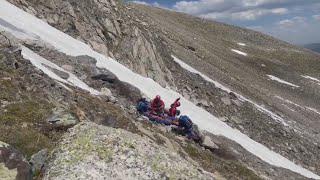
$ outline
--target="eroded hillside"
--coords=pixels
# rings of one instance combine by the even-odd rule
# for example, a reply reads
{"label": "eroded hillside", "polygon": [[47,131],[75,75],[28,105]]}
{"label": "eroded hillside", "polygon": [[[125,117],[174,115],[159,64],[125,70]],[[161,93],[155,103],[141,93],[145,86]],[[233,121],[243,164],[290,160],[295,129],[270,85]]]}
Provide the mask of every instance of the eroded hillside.
{"label": "eroded hillside", "polygon": [[[0,28],[5,31],[1,37],[1,106],[1,140],[15,147],[28,157],[44,148],[51,150],[67,149],[69,133],[68,128],[82,121],[92,121],[104,126],[123,129],[148,138],[151,146],[155,143],[165,148],[170,152],[176,152],[188,162],[211,173],[211,177],[231,179],[245,179],[266,178],[277,179],[304,178],[291,170],[287,164],[281,165],[272,165],[258,152],[263,152],[257,144],[257,150],[249,150],[250,143],[260,143],[272,151],[319,175],[320,170],[319,121],[319,55],[304,50],[259,33],[193,17],[183,14],[146,6],[127,4],[111,0],[59,1],[40,1],[10,0],[13,4],[76,39],[67,41],[65,36],[52,30],[26,26],[6,16],[5,10],[0,15]],[[167,93],[167,89],[175,90],[183,96],[182,110],[184,114],[190,114],[199,127],[212,133],[205,132],[206,138],[218,145],[213,149],[207,149],[174,134],[168,129],[161,126],[152,124],[138,116],[135,111],[135,103],[143,95],[152,96],[156,93]],[[97,153],[103,163],[115,163],[99,156],[109,152],[101,152],[97,144],[86,143],[99,134],[77,140],[75,145],[84,146]],[[55,169],[69,159],[58,153],[49,158],[50,169]],[[214,127],[225,127],[225,123],[237,130],[246,140],[237,140],[236,135],[227,133],[238,132],[230,128],[218,130]],[[156,80],[152,82],[128,71],[125,67],[143,76]],[[80,40],[102,55],[101,56],[82,45]],[[97,165],[100,172],[109,171],[106,166]],[[159,176],[148,176],[142,171],[140,175],[146,179]],[[94,176],[95,173],[87,174],[89,178],[102,178],[102,176]],[[168,171],[157,166],[153,170],[162,172]],[[102,128],[104,127],[88,124],[83,127]],[[180,95],[170,91],[170,99]],[[213,117],[211,122],[197,117]],[[25,18],[25,24],[32,23],[31,19]],[[196,115],[195,112],[204,112],[205,116]],[[84,164],[82,168],[92,163],[92,159]],[[298,168],[295,172],[308,173]],[[161,178],[177,176],[166,174]],[[115,60],[126,67],[111,62]],[[125,77],[126,71],[133,79]],[[152,91],[143,85],[153,87]],[[120,158],[129,158],[126,154]],[[72,129],[71,134],[77,131]]]}

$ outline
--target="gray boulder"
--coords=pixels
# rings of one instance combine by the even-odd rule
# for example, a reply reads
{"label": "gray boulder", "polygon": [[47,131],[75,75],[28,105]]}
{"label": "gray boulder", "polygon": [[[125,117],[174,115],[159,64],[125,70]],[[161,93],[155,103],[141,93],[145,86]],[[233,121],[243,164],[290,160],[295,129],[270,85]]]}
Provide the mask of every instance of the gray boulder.
{"label": "gray boulder", "polygon": [[48,118],[48,122],[58,127],[69,127],[73,126],[78,123],[78,119],[73,115],[69,113],[64,111],[65,110],[55,110],[52,115]]}
{"label": "gray boulder", "polygon": [[65,134],[63,140],[57,148],[49,158],[50,160],[47,167],[44,179],[52,180],[71,179],[100,179],[214,179],[213,174],[206,172],[197,164],[183,158],[178,151],[159,145],[154,141],[149,138],[120,129],[116,129],[95,124],[91,122],[82,122],[70,129],[69,133]]}
{"label": "gray boulder", "polygon": [[33,174],[36,174],[42,171],[44,166],[45,166],[45,164],[48,154],[48,150],[46,149],[44,149],[35,154],[31,156],[31,158],[29,162],[31,166]]}
{"label": "gray boulder", "polygon": [[204,147],[210,150],[215,150],[219,149],[219,146],[214,143],[209,136],[205,136],[202,144]]}
{"label": "gray boulder", "polygon": [[32,179],[32,175],[31,168],[29,164],[21,153],[9,145],[0,141],[0,179],[3,180],[8,180],[12,179],[21,180],[30,180]]}

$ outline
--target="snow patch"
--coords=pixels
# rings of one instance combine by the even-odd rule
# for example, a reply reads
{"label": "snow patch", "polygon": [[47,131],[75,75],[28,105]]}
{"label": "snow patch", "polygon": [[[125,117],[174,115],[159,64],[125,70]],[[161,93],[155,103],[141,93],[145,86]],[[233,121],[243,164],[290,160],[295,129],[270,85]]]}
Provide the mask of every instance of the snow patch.
{"label": "snow patch", "polygon": [[[22,56],[26,59],[27,59],[36,67],[42,71],[46,74],[51,78],[63,83],[78,87],[89,92],[94,95],[98,95],[101,93],[96,90],[92,88],[91,88],[85,83],[79,79],[73,74],[69,72],[66,71],[57,65],[40,56],[29,49],[23,46],[22,47]],[[46,67],[49,67],[68,74],[69,76],[67,80],[63,79]],[[69,90],[70,92],[70,89],[66,89]]]}
{"label": "snow patch", "polygon": [[293,105],[302,109],[312,111],[312,112],[317,114],[320,115],[320,113],[317,109],[309,107],[305,107],[295,103],[287,99],[285,99],[279,96],[274,96],[277,98],[289,104]]}
{"label": "snow patch", "polygon": [[239,46],[246,46],[246,44],[244,43],[239,43],[241,42],[237,43]]}
{"label": "snow patch", "polygon": [[319,115],[320,115],[320,112],[317,110],[313,108],[309,107],[307,107],[307,109]]}
{"label": "snow patch", "polygon": [[183,68],[192,73],[200,75],[203,79],[214,84],[217,87],[229,93],[232,92],[231,90],[218,82],[213,80],[204,74],[195,69],[187,64],[183,62],[183,61],[172,55],[172,57],[176,63],[177,63]]}
{"label": "snow patch", "polygon": [[300,108],[305,109],[305,108],[300,105],[297,104],[287,99],[285,99],[279,96],[274,96],[277,98],[287,103],[295,106]]}
{"label": "snow patch", "polygon": [[266,114],[273,119],[281,123],[285,126],[289,126],[284,120],[283,118],[269,110],[264,107],[241,95],[235,92],[234,92],[230,89],[216,81],[213,80],[204,74],[200,72],[192,67],[185,63],[181,60],[174,56],[172,56],[175,62],[177,63],[183,68],[189,71],[189,72],[194,73],[199,75],[205,80],[214,84],[215,86],[228,93],[232,92],[232,93],[236,94],[238,98],[242,101],[245,101],[250,103],[256,107],[259,111],[264,113]]}
{"label": "snow patch", "polygon": [[245,56],[249,55],[248,54],[239,50],[233,49],[231,49],[232,51],[238,54]]}
{"label": "snow patch", "polygon": [[272,75],[267,75],[271,80],[276,81],[280,83],[284,84],[297,88],[301,87],[297,85],[296,85],[281,79]]}
{"label": "snow patch", "polygon": [[314,81],[320,83],[320,80],[316,78],[310,76],[306,76],[302,75],[303,78],[309,79]]}
{"label": "snow patch", "polygon": [[[27,32],[38,35],[42,40],[53,46],[58,50],[71,56],[87,55],[96,59],[98,67],[105,68],[115,74],[120,80],[133,85],[142,91],[146,95],[151,98],[158,94],[163,97],[166,102],[170,102],[177,97],[181,97],[181,95],[173,91],[162,87],[157,83],[151,79],[142,76],[133,72],[129,69],[109,57],[106,57],[94,51],[87,45],[50,26],[46,23],[23,11],[11,4],[3,0],[0,0],[0,17],[7,20],[10,24]],[[244,134],[237,130],[230,127],[225,123],[220,121],[219,119],[203,109],[195,105],[182,97],[181,102],[181,111],[188,112],[188,114],[201,129],[206,130],[216,135],[222,135],[238,143],[248,151],[255,155],[264,161],[272,165],[285,168],[309,178],[320,179],[320,176],[319,176],[304,168],[299,166],[277,153],[276,153],[265,146],[256,142]],[[32,56],[32,53],[26,53],[26,56]]]}

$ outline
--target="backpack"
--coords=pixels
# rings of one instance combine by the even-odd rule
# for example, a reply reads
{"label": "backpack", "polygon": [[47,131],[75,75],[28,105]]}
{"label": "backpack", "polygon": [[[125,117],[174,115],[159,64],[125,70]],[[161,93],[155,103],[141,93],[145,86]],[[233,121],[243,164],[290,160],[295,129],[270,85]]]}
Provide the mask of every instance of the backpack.
{"label": "backpack", "polygon": [[193,123],[189,117],[187,116],[180,116],[179,121],[180,126],[185,127],[187,129],[191,129],[193,125]]}
{"label": "backpack", "polygon": [[150,104],[147,100],[143,99],[141,99],[138,103],[136,107],[137,111],[141,113],[144,113],[148,111],[150,106]]}

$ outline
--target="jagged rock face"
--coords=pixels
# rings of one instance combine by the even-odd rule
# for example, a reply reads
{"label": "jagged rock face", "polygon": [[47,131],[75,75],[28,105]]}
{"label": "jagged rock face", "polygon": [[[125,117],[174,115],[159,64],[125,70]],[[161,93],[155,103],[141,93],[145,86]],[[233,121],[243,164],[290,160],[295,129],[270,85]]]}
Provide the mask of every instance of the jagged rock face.
{"label": "jagged rock face", "polygon": [[[85,42],[98,51],[115,58],[123,64],[136,72],[154,79],[163,85],[169,84],[189,100],[213,114],[221,117],[231,126],[240,130],[256,141],[267,146],[271,149],[316,172],[320,171],[319,158],[318,131],[317,126],[310,126],[304,132],[308,132],[309,128],[314,128],[317,135],[303,136],[296,131],[283,126],[266,114],[257,110],[251,103],[239,101],[236,95],[225,92],[200,76],[182,68],[170,58],[171,49],[180,57],[212,78],[217,78],[232,87],[248,95],[255,94],[251,98],[257,99],[271,107],[282,103],[269,103],[273,99],[262,95],[261,83],[272,87],[271,83],[264,80],[265,73],[273,72],[271,68],[281,66],[278,71],[283,70],[284,63],[279,60],[270,60],[269,51],[275,56],[289,51],[296,52],[295,48],[272,39],[253,40],[257,34],[242,30],[246,38],[230,39],[230,33],[239,32],[238,28],[219,25],[224,31],[212,32],[218,29],[214,23],[203,23],[198,19],[167,11],[148,7],[132,9],[114,1],[96,1],[56,0],[48,2],[44,0],[10,0],[18,6],[35,15],[64,32]],[[7,87],[0,90],[17,99],[7,99],[1,102],[1,107],[18,104],[25,101],[26,91],[34,91],[27,97],[37,97],[45,102],[50,102],[51,106],[44,109],[55,111],[52,106],[63,108],[67,115],[65,119],[71,119],[72,123],[90,119],[95,122],[108,126],[125,129],[140,134],[143,130],[137,130],[132,121],[137,117],[127,116],[134,113],[133,103],[141,96],[139,90],[125,83],[120,82],[116,77],[108,72],[98,68],[92,58],[86,57],[71,57],[52,49],[34,44],[22,42],[36,53],[62,67],[67,73],[54,69],[50,69],[63,79],[69,78],[72,72],[91,87],[103,92],[104,96],[117,96],[113,100],[103,97],[93,97],[89,94],[73,87],[67,86],[68,90],[60,84],[49,78],[43,73],[24,61],[16,51],[16,55],[22,63],[12,63],[14,58],[1,58],[4,51],[7,57],[12,48],[1,49],[0,57],[1,61],[13,68],[20,69],[18,74],[12,75],[5,72],[0,81],[11,86],[10,81],[14,81],[13,91],[7,91]],[[244,150],[239,153],[239,146],[234,152],[245,166],[256,171],[263,177],[280,178],[301,178],[294,174],[277,167],[271,167],[264,162],[253,160],[252,155]],[[215,159],[206,159],[212,154],[199,155],[202,147],[195,147],[196,151],[189,148],[189,156],[199,156],[198,161],[205,161],[203,167],[221,161],[213,167],[207,167],[210,172],[220,171],[232,179],[243,179],[249,175],[243,172],[243,166],[237,166],[230,170],[230,163],[219,156]],[[18,144],[22,141],[29,145],[29,140],[38,137],[39,131],[47,130],[39,127],[51,112],[45,111],[38,120],[26,123],[20,118],[16,125],[19,130],[32,130],[37,132],[25,141],[26,137],[20,134]],[[249,57],[240,57],[227,50],[236,47],[236,41],[248,41],[248,46],[241,47],[241,51],[248,51]],[[144,15],[137,16],[138,9],[149,11],[146,15],[158,14],[146,22],[142,22]],[[255,48],[266,53],[268,57],[260,57],[252,51]],[[182,21],[202,28],[195,31],[181,23]],[[283,51],[264,50],[274,43]],[[4,124],[0,128],[4,135],[13,125]],[[60,148],[73,148],[74,144],[70,140],[69,144]],[[59,163],[51,167],[51,171],[58,171]],[[217,148],[210,148],[214,144],[207,142],[208,147],[214,152]],[[30,110],[35,113],[43,108],[36,109],[39,105]],[[93,145],[99,151],[100,141]],[[41,143],[46,142],[46,136],[41,136]],[[255,80],[264,79],[256,83],[251,83],[251,78]],[[260,61],[264,63],[265,70],[261,70]],[[218,154],[223,151],[219,144]],[[6,38],[1,37],[2,42],[7,42]],[[18,67],[29,67],[28,71]],[[164,42],[162,34],[167,34]],[[170,71],[174,74],[174,84]],[[243,80],[244,74],[250,78]],[[232,174],[238,169],[241,173]],[[9,140],[15,142],[10,134]],[[168,18],[163,20],[164,13]],[[154,28],[153,24],[162,27]],[[316,57],[310,56],[313,62]],[[181,136],[179,142],[185,140]],[[96,163],[94,167],[101,168]],[[264,46],[257,46],[265,42]],[[39,98],[38,94],[45,95]],[[261,72],[255,76],[256,71]],[[10,115],[16,113],[9,111]],[[56,163],[54,156],[52,162]],[[155,18],[159,22],[154,23]],[[162,33],[161,28],[166,29]],[[265,97],[269,100],[264,102]],[[91,162],[90,157],[87,162]]]}
{"label": "jagged rock face", "polygon": [[28,163],[22,154],[18,151],[9,145],[0,141],[0,179],[7,180],[5,179],[30,180],[32,179],[32,174],[30,165]]}
{"label": "jagged rock face", "polygon": [[146,137],[142,137],[120,129],[114,129],[109,127],[101,126],[88,122],[84,122],[71,129],[69,133],[65,134],[63,140],[53,154],[53,158],[49,165],[44,179],[70,179],[74,178],[83,179],[166,179],[214,179],[213,175],[204,171],[197,164],[186,160],[173,150],[160,146],[150,139]]}
{"label": "jagged rock face", "polygon": [[59,0],[54,0],[49,2],[45,0],[36,1],[16,0],[9,0],[14,4],[22,8],[26,11],[46,21],[51,25],[88,44],[97,51],[108,56],[115,57],[121,63],[140,74],[153,79],[158,82],[163,86],[169,85],[173,85],[173,79],[171,73],[166,66],[164,62],[170,59],[170,54],[166,50],[166,46],[158,36],[154,34],[145,27],[150,26],[140,20],[127,8],[117,1],[109,0],[86,0],[82,1],[72,0],[65,1]]}

